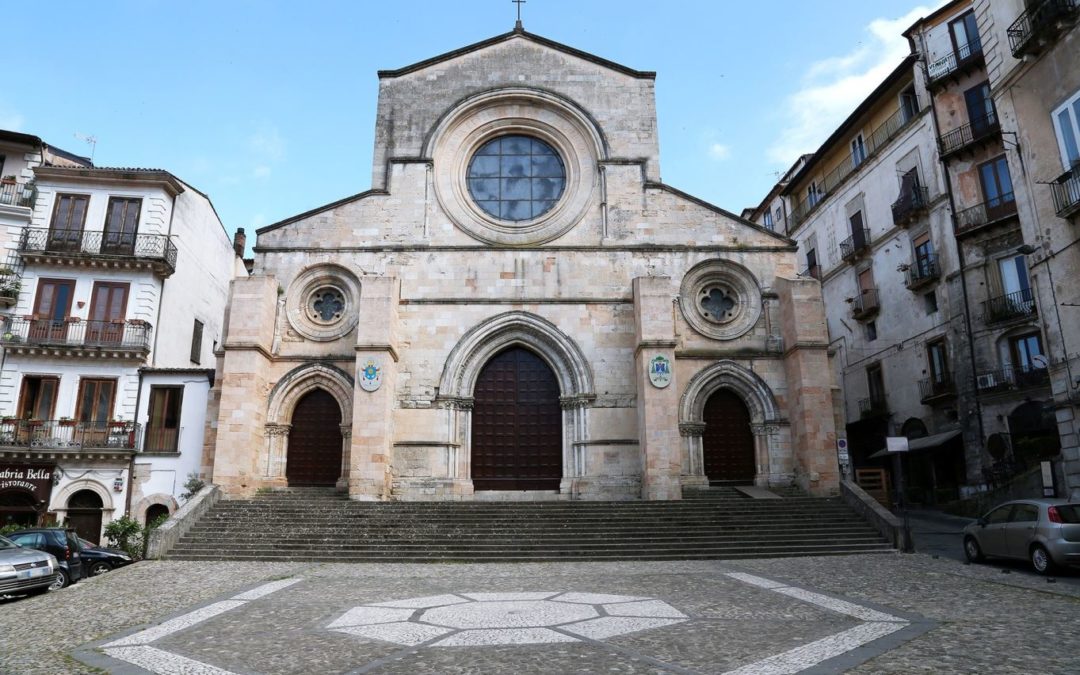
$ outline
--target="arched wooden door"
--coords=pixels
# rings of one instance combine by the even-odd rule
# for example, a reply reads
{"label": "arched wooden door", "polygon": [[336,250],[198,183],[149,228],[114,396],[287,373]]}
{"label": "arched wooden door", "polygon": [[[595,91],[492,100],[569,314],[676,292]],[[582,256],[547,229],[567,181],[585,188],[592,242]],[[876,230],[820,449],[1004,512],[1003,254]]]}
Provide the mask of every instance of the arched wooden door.
{"label": "arched wooden door", "polygon": [[475,490],[558,490],[562,475],[562,432],[559,384],[552,370],[539,356],[524,348],[514,347],[499,353],[486,364],[478,377],[474,392],[471,462],[473,483]]}
{"label": "arched wooden door", "polygon": [[342,473],[343,438],[341,431],[341,409],[336,399],[328,392],[322,389],[315,389],[300,399],[294,409],[289,436],[286,466],[286,478],[290,486],[328,486],[336,484]]}
{"label": "arched wooden door", "polygon": [[703,462],[705,474],[711,484],[753,484],[756,472],[754,438],[750,425],[750,415],[746,406],[738,395],[728,389],[721,389],[710,396],[705,405],[703,413],[705,428],[703,436]]}
{"label": "arched wooden door", "polygon": [[78,536],[96,544],[100,544],[102,525],[102,511],[103,503],[101,497],[95,492],[91,490],[79,490],[68,499],[65,525],[76,530]]}

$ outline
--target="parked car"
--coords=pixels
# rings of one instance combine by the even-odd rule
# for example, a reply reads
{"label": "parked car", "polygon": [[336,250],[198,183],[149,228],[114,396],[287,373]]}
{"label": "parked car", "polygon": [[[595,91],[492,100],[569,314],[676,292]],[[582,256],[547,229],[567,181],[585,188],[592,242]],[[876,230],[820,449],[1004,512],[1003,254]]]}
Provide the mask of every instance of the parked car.
{"label": "parked car", "polygon": [[1080,503],[1073,503],[1060,499],[1027,499],[1007,502],[993,509],[963,530],[963,546],[966,558],[972,562],[980,562],[987,556],[1028,560],[1038,574],[1048,574],[1063,566],[1080,564]]}
{"label": "parked car", "polygon": [[131,556],[122,550],[98,546],[87,540],[79,538],[81,558],[83,566],[88,576],[96,576],[116,568],[130,564],[134,562]]}
{"label": "parked car", "polygon": [[22,547],[7,538],[0,536],[0,595],[9,594],[21,594],[36,595],[49,591],[54,582],[59,565],[57,560],[52,554],[39,550]]}
{"label": "parked car", "polygon": [[7,535],[8,539],[25,548],[30,548],[51,553],[57,559],[59,566],[52,588],[59,589],[76,582],[84,576],[81,558],[81,548],[75,530],[58,527],[49,528],[33,528],[20,530]]}

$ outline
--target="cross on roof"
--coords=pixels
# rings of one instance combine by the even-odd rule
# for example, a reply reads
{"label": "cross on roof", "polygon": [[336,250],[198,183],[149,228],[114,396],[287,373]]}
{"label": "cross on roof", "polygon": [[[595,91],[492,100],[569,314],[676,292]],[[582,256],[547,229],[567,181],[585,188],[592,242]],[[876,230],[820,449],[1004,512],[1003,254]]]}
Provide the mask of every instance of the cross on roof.
{"label": "cross on roof", "polygon": [[517,12],[516,29],[520,30],[522,29],[521,14],[521,5],[528,1],[526,0],[511,0],[511,2],[515,4]]}

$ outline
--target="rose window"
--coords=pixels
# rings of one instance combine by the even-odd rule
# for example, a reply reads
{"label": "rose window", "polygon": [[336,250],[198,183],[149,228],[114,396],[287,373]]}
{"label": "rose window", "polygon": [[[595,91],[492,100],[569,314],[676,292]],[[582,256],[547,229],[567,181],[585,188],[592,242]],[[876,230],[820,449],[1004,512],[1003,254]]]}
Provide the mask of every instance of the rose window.
{"label": "rose window", "polygon": [[730,292],[725,289],[710,287],[703,290],[701,294],[700,303],[703,315],[708,319],[719,322],[732,318],[737,302]]}
{"label": "rose window", "polygon": [[341,292],[333,288],[321,288],[312,294],[309,304],[310,317],[314,320],[326,323],[337,321],[341,318],[345,307],[345,301]]}

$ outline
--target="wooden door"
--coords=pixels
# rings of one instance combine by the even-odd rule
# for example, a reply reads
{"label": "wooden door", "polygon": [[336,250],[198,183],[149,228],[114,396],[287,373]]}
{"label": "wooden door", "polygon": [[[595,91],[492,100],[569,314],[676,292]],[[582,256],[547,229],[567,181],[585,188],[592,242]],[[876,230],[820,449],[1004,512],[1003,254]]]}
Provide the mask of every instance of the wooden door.
{"label": "wooden door", "polygon": [[558,490],[562,475],[562,431],[559,385],[550,367],[537,355],[523,348],[515,347],[501,352],[490,360],[479,375],[474,393],[474,407],[472,419],[472,477],[475,490]]}
{"label": "wooden door", "polygon": [[125,255],[134,255],[136,235],[142,199],[133,198],[110,197],[101,247],[101,253]]}
{"label": "wooden door", "polygon": [[90,447],[109,447],[109,423],[112,413],[116,387],[116,379],[87,379],[80,380],[77,405],[78,407],[76,417],[83,432],[83,444]]}
{"label": "wooden door", "polygon": [[39,279],[33,314],[35,318],[31,322],[28,333],[29,338],[33,341],[66,341],[68,325],[66,320],[70,312],[75,286],[75,280]]}
{"label": "wooden door", "polygon": [[80,490],[71,496],[68,502],[65,526],[75,529],[78,536],[96,544],[100,543],[102,524],[102,500],[96,493],[90,490]]}
{"label": "wooden door", "polygon": [[89,320],[86,329],[86,340],[88,344],[122,344],[125,326],[124,321],[129,283],[96,282],[93,288]]}
{"label": "wooden door", "polygon": [[82,251],[82,244],[83,230],[87,213],[89,199],[89,195],[78,195],[63,194],[57,195],[52,220],[50,224],[47,250],[54,251]]}
{"label": "wooden door", "polygon": [[342,473],[343,438],[341,431],[341,409],[336,399],[325,390],[316,389],[302,397],[293,412],[286,465],[286,476],[290,486],[331,486],[336,484]]}
{"label": "wooden door", "polygon": [[754,438],[750,425],[750,414],[740,397],[730,390],[722,389],[712,395],[706,402],[703,414],[705,429],[703,436],[703,461],[705,474],[711,484],[753,484],[756,473]]}

